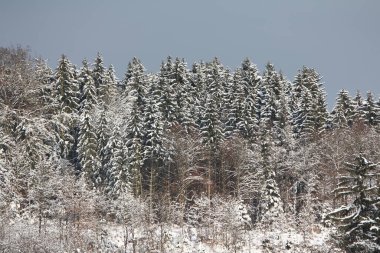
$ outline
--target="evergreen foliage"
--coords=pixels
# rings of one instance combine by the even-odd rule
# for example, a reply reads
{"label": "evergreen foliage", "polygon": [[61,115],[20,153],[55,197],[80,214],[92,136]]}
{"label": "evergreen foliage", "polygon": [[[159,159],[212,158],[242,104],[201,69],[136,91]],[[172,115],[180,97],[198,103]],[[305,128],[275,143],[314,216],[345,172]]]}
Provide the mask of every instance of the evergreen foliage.
{"label": "evergreen foliage", "polygon": [[346,198],[349,203],[340,207],[326,216],[338,224],[340,233],[338,237],[344,241],[341,242],[348,252],[378,252],[380,249],[380,214],[379,210],[380,204],[380,199],[378,195],[378,183],[377,181],[379,174],[376,170],[377,165],[369,161],[361,154],[355,158],[355,163],[346,163],[345,172],[339,178],[339,182],[335,191],[337,198]]}

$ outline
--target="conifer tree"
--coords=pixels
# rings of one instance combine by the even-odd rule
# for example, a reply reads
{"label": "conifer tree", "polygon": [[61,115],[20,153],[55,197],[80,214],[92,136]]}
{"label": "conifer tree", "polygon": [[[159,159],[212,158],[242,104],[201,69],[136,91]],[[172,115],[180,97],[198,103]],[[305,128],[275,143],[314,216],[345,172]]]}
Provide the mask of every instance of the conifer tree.
{"label": "conifer tree", "polygon": [[173,84],[174,83],[174,79],[171,72],[172,66],[171,58],[169,56],[166,63],[162,63],[161,67],[156,83],[153,88],[152,95],[156,101],[158,105],[164,121],[167,126],[170,127],[174,124],[178,123],[178,119],[177,115],[178,109],[177,110],[176,93],[175,88]]}
{"label": "conifer tree", "polygon": [[352,125],[353,123],[354,111],[355,110],[354,106],[354,102],[350,97],[347,91],[342,89],[339,93],[337,98],[335,107],[332,113],[332,121],[333,125],[339,128],[340,127],[347,127]]}
{"label": "conifer tree", "polygon": [[94,65],[92,73],[92,77],[93,77],[96,89],[96,94],[100,103],[103,103],[108,104],[110,101],[112,90],[112,78],[114,77],[110,77],[109,78],[107,69],[104,66],[103,59],[100,53],[98,53],[94,63],[93,65]]}
{"label": "conifer tree", "polygon": [[81,113],[86,105],[86,109],[91,111],[95,108],[98,103],[98,101],[96,93],[96,88],[94,80],[92,76],[92,72],[88,65],[87,61],[85,59],[82,63],[83,65],[81,69],[80,70],[79,78],[80,84],[80,89],[81,93],[80,98],[80,103],[79,107]]}
{"label": "conifer tree", "polygon": [[119,86],[119,81],[116,75],[116,73],[113,65],[111,64],[108,69],[107,72],[107,82],[109,83],[110,87],[109,87],[110,89],[108,95],[110,96],[104,98],[107,102],[111,102],[114,97],[117,93],[120,85]]}
{"label": "conifer tree", "polygon": [[375,182],[379,175],[377,168],[378,165],[369,161],[361,154],[355,158],[355,163],[346,163],[345,173],[340,175],[338,184],[334,192],[338,198],[345,198],[350,202],[344,205],[328,214],[326,218],[330,219],[338,225],[339,231],[338,237],[342,246],[349,252],[380,252],[380,199],[378,195],[378,187]]}
{"label": "conifer tree", "polygon": [[[276,169],[273,163],[272,155],[273,151],[272,141],[268,127],[269,126],[261,125],[266,123],[261,121],[260,126],[260,148],[261,154],[260,165],[262,172],[262,176],[263,182],[261,191],[260,212],[260,217],[263,222],[270,225],[274,222],[277,223],[279,219],[281,219],[284,211],[279,189],[278,185],[276,181]],[[268,122],[265,124],[270,124],[267,118]]]}
{"label": "conifer tree", "polygon": [[38,94],[35,94],[38,98],[45,111],[49,113],[53,113],[55,114],[58,109],[58,105],[56,99],[56,98],[53,93],[54,74],[52,69],[48,66],[46,61],[38,58],[35,68],[36,81],[37,81],[40,88]]}
{"label": "conifer tree", "polygon": [[243,94],[242,101],[241,110],[242,120],[238,124],[240,131],[244,137],[250,139],[254,137],[257,131],[257,125],[258,123],[256,115],[257,115],[256,101],[258,96],[258,92],[262,79],[257,68],[249,59],[245,59],[242,64],[240,72],[238,69],[235,73],[241,72],[241,76],[240,83]]}
{"label": "conifer tree", "polygon": [[107,165],[106,164],[107,169],[106,173],[107,177],[107,183],[106,192],[112,196],[117,197],[125,193],[130,191],[130,173],[129,175],[127,160],[126,155],[126,151],[123,147],[122,137],[121,136],[119,127],[116,125],[108,141],[106,148],[110,153],[110,158]]}
{"label": "conifer tree", "polygon": [[203,110],[207,95],[206,88],[206,68],[205,64],[203,62],[199,63],[195,63],[193,66],[191,78],[191,82],[193,87],[192,91],[191,96],[193,99],[193,105],[190,109],[190,113],[193,114],[194,121],[196,126],[200,127],[201,125],[201,120],[203,112]]}
{"label": "conifer tree", "polygon": [[88,184],[93,187],[97,187],[101,186],[103,182],[100,172],[100,166],[98,158],[97,147],[97,138],[94,126],[93,125],[93,119],[91,113],[90,106],[86,106],[88,105],[85,101],[82,113],[80,117],[79,129],[78,146],[78,154],[81,170],[86,179]]}
{"label": "conifer tree", "polygon": [[322,88],[321,77],[315,70],[304,66],[298,73],[295,78],[292,95],[292,106],[291,106],[293,118],[292,119],[296,136],[301,136],[303,135],[307,138],[313,138],[318,136],[323,132],[326,127],[327,117],[328,116],[325,95],[324,89]]}
{"label": "conifer tree", "polygon": [[178,122],[186,128],[184,129],[189,129],[194,126],[194,121],[193,117],[190,112],[191,111],[190,107],[193,102],[191,95],[193,88],[190,81],[190,75],[187,69],[187,65],[183,59],[176,58],[173,67],[174,90],[176,95],[175,99],[176,101],[176,105]]}
{"label": "conifer tree", "polygon": [[96,89],[94,80],[93,80],[91,71],[88,66],[87,61],[83,60],[83,66],[80,71],[80,77],[82,91],[80,107],[80,120],[79,124],[78,147],[78,154],[80,167],[82,172],[88,180],[89,186],[100,187],[103,183],[104,177],[102,176],[98,153],[98,139],[96,133],[96,129],[94,125],[94,109],[97,104]]}
{"label": "conifer tree", "polygon": [[57,98],[61,111],[67,113],[76,113],[78,106],[78,83],[75,77],[75,70],[73,66],[70,62],[65,55],[62,55],[55,73],[55,94]]}
{"label": "conifer tree", "polygon": [[279,74],[275,70],[273,64],[269,63],[266,66],[263,77],[261,85],[261,90],[263,94],[263,98],[261,104],[260,120],[266,120],[262,118],[268,118],[269,126],[272,127],[278,122],[279,118],[278,112],[279,110],[279,104],[281,92],[283,91],[282,85]]}
{"label": "conifer tree", "polygon": [[243,110],[244,106],[243,101],[243,94],[242,87],[240,84],[241,77],[240,75],[240,71],[237,70],[234,74],[233,80],[230,85],[227,89],[225,99],[225,113],[224,111],[225,118],[223,124],[224,129],[223,131],[226,138],[230,137],[239,132],[239,126],[244,133],[248,133],[250,130],[250,121],[243,121],[247,118],[242,118],[247,115],[243,115],[244,111]]}
{"label": "conifer tree", "polygon": [[363,102],[363,106],[359,109],[361,109],[362,120],[363,119],[365,123],[371,126],[375,126],[378,125],[380,118],[380,108],[379,108],[374,100],[373,95],[370,91],[369,93],[368,91],[366,100]]}
{"label": "conifer tree", "polygon": [[143,148],[145,131],[144,133],[142,114],[143,116],[146,104],[146,77],[144,73],[144,68],[140,61],[136,58],[133,58],[132,62],[129,63],[127,72],[125,78],[124,83],[126,87],[126,92],[130,110],[127,117],[125,132],[125,140],[128,152],[127,156],[132,183],[131,187],[136,197],[142,193],[142,171],[144,159]]}
{"label": "conifer tree", "polygon": [[99,121],[96,128],[97,144],[97,154],[99,161],[99,172],[101,179],[101,181],[106,183],[107,185],[107,177],[108,171],[110,168],[108,166],[113,152],[108,145],[108,142],[111,137],[111,133],[110,132],[108,119],[105,108],[103,108],[103,109],[100,113]]}
{"label": "conifer tree", "polygon": [[54,75],[54,80],[53,88],[54,100],[57,101],[59,113],[56,118],[55,126],[55,130],[61,154],[64,158],[68,158],[73,165],[77,167],[78,166],[77,147],[78,136],[77,121],[77,114],[79,106],[79,99],[80,97],[78,79],[75,67],[67,58],[65,55],[62,55]]}

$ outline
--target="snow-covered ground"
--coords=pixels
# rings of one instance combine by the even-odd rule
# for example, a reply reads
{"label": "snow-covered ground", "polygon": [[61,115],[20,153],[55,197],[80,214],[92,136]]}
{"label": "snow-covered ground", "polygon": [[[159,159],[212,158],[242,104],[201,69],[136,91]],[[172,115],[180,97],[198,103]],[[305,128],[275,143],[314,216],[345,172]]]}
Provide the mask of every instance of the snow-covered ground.
{"label": "snow-covered ground", "polygon": [[133,228],[110,222],[101,222],[88,224],[84,222],[71,225],[66,225],[57,221],[49,221],[42,225],[41,234],[39,231],[38,220],[19,220],[9,224],[0,223],[0,252],[50,252],[61,253],[82,252],[155,253],[212,253],[236,252],[246,253],[287,252],[314,253],[341,252],[332,247],[330,235],[334,230],[319,225],[313,224],[306,226],[305,234],[301,229],[285,222],[280,226],[272,228],[260,226],[250,229],[231,230],[213,225],[194,227],[185,223],[181,226],[173,224],[153,224],[149,226],[145,223]]}
{"label": "snow-covered ground", "polygon": [[[175,253],[179,252],[186,253],[209,253],[213,252],[217,253],[232,252],[257,253],[266,252],[328,252],[329,248],[330,229],[319,227],[310,233],[302,233],[292,229],[283,230],[277,229],[270,231],[265,231],[257,229],[244,231],[234,243],[226,244],[226,240],[231,241],[227,237],[232,235],[226,233],[225,238],[218,237],[216,238],[205,238],[199,235],[197,229],[193,227],[186,227],[184,228],[174,225],[166,228],[161,234],[160,228],[155,229],[152,233],[150,239],[143,231],[136,232],[133,240],[131,234],[128,235],[129,239],[126,248],[124,242],[126,233],[124,228],[119,226],[108,226],[106,229],[109,250],[119,250],[126,249],[126,252],[133,252],[133,247],[138,252],[162,252]],[[148,251],[147,241],[156,241],[158,250],[154,251]],[[160,238],[162,238],[162,250],[160,247]]]}

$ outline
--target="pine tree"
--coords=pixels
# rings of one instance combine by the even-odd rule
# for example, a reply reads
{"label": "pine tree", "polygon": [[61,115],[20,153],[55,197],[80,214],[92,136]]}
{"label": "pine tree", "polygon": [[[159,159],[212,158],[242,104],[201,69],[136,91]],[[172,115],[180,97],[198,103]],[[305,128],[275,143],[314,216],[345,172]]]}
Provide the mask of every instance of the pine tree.
{"label": "pine tree", "polygon": [[99,161],[99,172],[101,179],[101,181],[106,183],[107,179],[107,174],[109,174],[108,170],[111,169],[108,167],[112,155],[112,151],[108,145],[108,142],[111,137],[111,133],[110,132],[108,119],[105,108],[103,108],[103,109],[100,113],[99,121],[96,128],[97,144],[97,154]]}
{"label": "pine tree", "polygon": [[362,111],[361,110],[363,106],[363,102],[364,102],[361,95],[360,91],[358,90],[353,100],[354,112],[354,121],[358,121],[363,119]]}
{"label": "pine tree", "polygon": [[237,74],[240,72],[240,78],[238,76],[237,79],[240,79],[240,84],[242,90],[241,105],[241,120],[238,124],[241,133],[244,137],[248,139],[252,139],[255,135],[257,131],[257,125],[258,123],[256,115],[257,115],[257,110],[255,102],[258,96],[258,92],[262,78],[259,74],[257,67],[251,63],[249,59],[245,59],[242,64],[240,71],[239,69],[234,73]]}
{"label": "pine tree", "polygon": [[142,171],[144,159],[143,148],[145,131],[144,133],[142,114],[143,116],[146,104],[146,77],[144,73],[144,68],[140,61],[136,58],[133,58],[132,62],[129,63],[127,72],[125,78],[124,83],[126,87],[126,92],[130,110],[127,116],[125,135],[125,140],[128,150],[127,158],[129,165],[130,175],[132,179],[132,190],[136,196],[142,194]]}
{"label": "pine tree", "polygon": [[[165,165],[166,157],[166,151],[164,147],[164,139],[163,128],[164,124],[157,104],[153,97],[149,96],[147,99],[143,117],[144,140],[143,141],[144,163],[146,177],[147,181],[144,185],[149,185],[149,195],[153,200],[154,194],[158,189],[162,192],[166,185],[164,182],[171,177],[167,173]],[[151,94],[153,92],[147,92]]]}
{"label": "pine tree", "polygon": [[107,181],[106,192],[112,196],[117,197],[125,193],[130,191],[130,178],[126,156],[126,152],[123,146],[122,138],[121,136],[119,127],[116,125],[111,136],[110,137],[108,142],[106,148],[110,153],[110,158],[107,165]]}
{"label": "pine tree", "polygon": [[167,126],[170,127],[178,122],[176,94],[174,87],[174,79],[171,73],[172,65],[171,59],[169,56],[167,62],[162,63],[160,71],[158,75],[157,82],[154,86],[152,91],[152,95],[158,104],[161,113],[164,121]]}
{"label": "pine tree", "polygon": [[77,74],[75,68],[66,57],[67,56],[63,55],[59,61],[59,64],[54,75],[55,76],[53,86],[53,96],[55,101],[57,101],[59,114],[55,116],[53,120],[54,128],[59,146],[61,156],[68,159],[74,166],[78,168],[77,144],[78,140],[78,118],[77,111],[78,113],[80,93]]}
{"label": "pine tree", "polygon": [[[223,123],[223,127],[224,137],[228,138],[238,133],[238,126],[243,120],[241,119],[242,109],[243,104],[242,101],[243,93],[239,82],[240,80],[240,74],[237,70],[234,75],[233,80],[230,85],[227,89],[224,101],[226,105],[224,107],[225,112],[223,113],[225,117]],[[246,126],[242,125],[242,128]]]}
{"label": "pine tree", "polygon": [[193,66],[191,77],[191,83],[193,87],[192,92],[190,96],[191,96],[193,100],[193,104],[191,108],[190,109],[190,113],[193,114],[194,121],[196,126],[200,127],[201,125],[201,119],[203,114],[203,110],[207,95],[206,86],[206,68],[205,64],[203,62],[199,63],[195,63]]}
{"label": "pine tree", "polygon": [[380,252],[380,214],[379,210],[380,204],[380,199],[378,195],[378,187],[375,182],[378,179],[379,173],[377,169],[378,164],[373,164],[361,154],[355,158],[355,163],[346,163],[345,173],[340,175],[337,187],[334,191],[338,198],[346,198],[350,203],[342,206],[328,214],[326,218],[331,220],[338,225],[339,233],[338,237],[341,241],[341,245],[349,252]]}
{"label": "pine tree", "polygon": [[380,109],[375,102],[373,96],[371,92],[369,92],[368,91],[366,100],[363,102],[363,106],[360,108],[361,112],[362,120],[363,118],[364,122],[370,126],[377,126],[380,120]]}
{"label": "pine tree", "polygon": [[218,110],[217,103],[211,95],[208,95],[203,109],[204,113],[202,116],[200,126],[201,134],[203,142],[207,147],[210,147],[213,152],[216,152],[220,143],[224,140],[224,136]]}
{"label": "pine tree", "polygon": [[81,112],[83,111],[85,106],[87,106],[86,110],[94,110],[94,109],[98,103],[96,92],[96,88],[94,80],[92,77],[92,72],[89,68],[88,64],[86,60],[85,61],[84,59],[82,69],[81,67],[79,77],[80,85],[80,89],[81,93],[80,98],[80,103],[79,107]]}
{"label": "pine tree", "polygon": [[67,113],[76,113],[78,106],[78,83],[75,77],[75,71],[74,67],[70,62],[65,55],[62,55],[55,73],[55,82],[54,84],[55,92],[61,111]]}
{"label": "pine tree", "polygon": [[92,77],[93,77],[96,89],[96,94],[100,103],[103,103],[108,104],[110,101],[112,94],[112,78],[114,78],[114,76],[109,77],[108,73],[109,74],[107,70],[104,66],[103,59],[100,53],[98,53],[94,63],[93,65],[94,65],[92,73]]}
{"label": "pine tree", "polygon": [[89,186],[97,187],[101,186],[103,182],[101,177],[100,170],[100,166],[98,158],[97,149],[97,138],[94,126],[93,125],[93,119],[90,114],[91,112],[85,101],[84,106],[82,113],[80,117],[79,129],[78,148],[79,161],[81,168],[83,174],[87,180]]}
{"label": "pine tree", "polygon": [[38,94],[35,94],[38,98],[41,104],[48,113],[56,113],[58,106],[56,99],[54,96],[53,92],[54,74],[52,69],[48,66],[46,61],[38,58],[35,68],[36,81],[37,81],[40,88]]}
{"label": "pine tree", "polygon": [[353,101],[346,90],[341,90],[339,93],[337,98],[335,107],[332,113],[332,121],[333,125],[339,128],[341,127],[345,127],[352,126],[353,122],[354,114],[354,110],[355,110]]}
{"label": "pine tree", "polygon": [[264,120],[268,119],[267,122],[269,122],[269,126],[272,127],[278,122],[279,118],[278,112],[279,110],[279,104],[281,92],[283,91],[282,85],[279,74],[275,70],[273,64],[269,63],[266,66],[263,77],[261,85],[261,90],[263,95],[262,98],[261,105],[260,120]]}
{"label": "pine tree", "polygon": [[[210,136],[208,142],[211,143],[217,143],[221,142],[224,137],[223,132],[223,122],[226,122],[226,112],[228,111],[225,103],[227,94],[226,89],[228,81],[228,72],[219,61],[216,57],[212,62],[206,65],[205,74],[205,86],[203,95],[205,100],[202,101],[203,111],[207,115],[202,115],[201,125],[200,129],[203,131],[205,128],[205,122],[208,128],[209,126],[209,131],[208,135]],[[222,132],[219,133],[219,127]]]}
{"label": "pine tree", "polygon": [[110,103],[115,96],[120,88],[119,81],[116,75],[115,70],[113,65],[110,65],[107,71],[107,82],[109,83],[110,87],[109,94],[109,98],[105,97],[105,100]]}
{"label": "pine tree", "polygon": [[[261,158],[260,165],[262,172],[262,176],[263,182],[261,192],[260,211],[260,215],[261,221],[270,225],[274,222],[277,223],[281,219],[284,211],[279,189],[278,185],[276,181],[276,169],[272,159],[272,155],[273,151],[272,142],[268,128],[268,126],[262,125],[265,122],[260,123],[260,138]],[[270,124],[269,122],[266,124]]]}
{"label": "pine tree", "polygon": [[321,76],[313,69],[304,66],[298,73],[295,78],[292,95],[292,103],[291,108],[292,110],[294,130],[297,137],[303,136],[310,139],[317,137],[325,130],[328,115],[325,94],[321,81]]}
{"label": "pine tree", "polygon": [[191,95],[193,91],[193,87],[191,85],[189,72],[187,68],[186,62],[182,59],[176,58],[173,66],[174,88],[176,96],[176,105],[178,122],[184,126],[187,131],[194,126],[194,119],[190,108],[193,102]]}

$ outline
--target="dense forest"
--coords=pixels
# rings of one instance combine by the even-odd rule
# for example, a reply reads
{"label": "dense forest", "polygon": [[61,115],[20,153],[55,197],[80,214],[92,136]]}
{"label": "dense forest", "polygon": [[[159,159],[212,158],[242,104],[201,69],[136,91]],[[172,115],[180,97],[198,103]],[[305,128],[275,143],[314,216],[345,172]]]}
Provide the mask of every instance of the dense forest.
{"label": "dense forest", "polygon": [[135,57],[129,62],[124,77],[119,79],[112,65],[106,67],[99,53],[91,63],[84,59],[81,66],[76,66],[63,54],[54,70],[43,59],[32,59],[29,49],[0,47],[0,252],[380,252],[380,156],[380,102],[370,91],[364,96],[359,92],[353,97],[345,90],[339,91],[332,112],[328,111],[322,77],[315,69],[303,66],[291,82],[269,62],[261,73],[248,58],[235,70],[228,69],[216,58],[209,62],[198,62],[189,67],[184,59],[167,57],[157,73],[147,73],[141,61]]}

